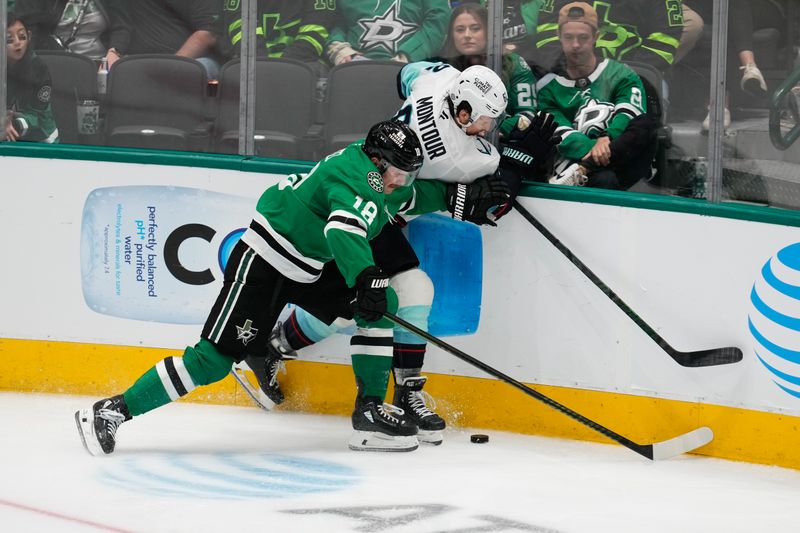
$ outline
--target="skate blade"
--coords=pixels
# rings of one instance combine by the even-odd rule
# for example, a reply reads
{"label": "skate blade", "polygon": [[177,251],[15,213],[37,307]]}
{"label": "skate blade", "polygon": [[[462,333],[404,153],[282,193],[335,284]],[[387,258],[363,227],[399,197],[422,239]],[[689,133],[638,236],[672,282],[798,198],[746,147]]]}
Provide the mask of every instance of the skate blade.
{"label": "skate blade", "polygon": [[419,429],[417,436],[419,442],[423,444],[437,446],[442,444],[443,440],[443,435],[442,431],[437,431],[423,430]]}
{"label": "skate blade", "polygon": [[[252,371],[246,363],[244,361],[234,364],[231,370],[231,374],[234,378],[258,407],[268,412],[272,410],[276,405],[261,389],[256,382],[255,386],[246,373],[246,370]],[[255,381],[255,376],[252,377]]]}
{"label": "skate blade", "polygon": [[83,409],[78,411],[74,415],[79,434],[81,438],[84,447],[89,454],[93,456],[105,455],[102,449],[94,434],[93,424],[94,414],[92,409]]}
{"label": "skate blade", "polygon": [[354,431],[348,442],[348,446],[351,450],[358,451],[399,452],[409,452],[415,450],[419,447],[419,442],[416,436],[390,436],[378,432],[362,431]]}

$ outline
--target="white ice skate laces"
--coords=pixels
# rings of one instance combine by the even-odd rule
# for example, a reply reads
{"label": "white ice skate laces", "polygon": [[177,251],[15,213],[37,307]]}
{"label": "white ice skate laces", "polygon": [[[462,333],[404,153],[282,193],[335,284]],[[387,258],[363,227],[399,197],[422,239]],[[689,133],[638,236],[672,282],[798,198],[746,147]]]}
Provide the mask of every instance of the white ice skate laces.
{"label": "white ice skate laces", "polygon": [[125,420],[125,415],[115,410],[110,409],[100,408],[97,412],[97,416],[108,422],[107,430],[111,437],[115,437],[116,430]]}
{"label": "white ice skate laces", "polygon": [[268,369],[269,377],[269,385],[272,387],[276,387],[278,384],[278,374],[280,373],[287,374],[286,366],[283,359],[274,359],[270,364]]}
{"label": "white ice skate laces", "polygon": [[[424,391],[408,391],[408,404],[420,418],[435,415],[435,414],[431,409],[436,409],[436,403],[434,398],[428,393]],[[430,409],[427,405],[430,404]]]}
{"label": "white ice skate laces", "polygon": [[392,404],[384,403],[377,406],[377,411],[381,416],[389,421],[394,424],[400,424],[400,419],[392,415],[404,416],[405,412],[403,409],[396,406]]}

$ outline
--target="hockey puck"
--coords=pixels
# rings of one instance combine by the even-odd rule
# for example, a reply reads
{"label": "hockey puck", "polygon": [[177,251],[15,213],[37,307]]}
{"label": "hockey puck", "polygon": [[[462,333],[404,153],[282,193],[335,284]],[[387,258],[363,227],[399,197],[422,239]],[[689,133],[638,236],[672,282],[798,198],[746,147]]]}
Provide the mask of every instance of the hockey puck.
{"label": "hockey puck", "polygon": [[475,434],[471,435],[470,440],[473,443],[484,443],[488,442],[489,438],[488,435],[482,434]]}

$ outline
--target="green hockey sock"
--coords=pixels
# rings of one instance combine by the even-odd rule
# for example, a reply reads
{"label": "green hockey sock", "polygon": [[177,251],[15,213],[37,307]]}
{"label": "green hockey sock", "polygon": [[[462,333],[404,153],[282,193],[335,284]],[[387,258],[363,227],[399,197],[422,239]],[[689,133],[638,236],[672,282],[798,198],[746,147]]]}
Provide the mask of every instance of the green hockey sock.
{"label": "green hockey sock", "polygon": [[351,338],[351,357],[353,369],[357,382],[361,385],[360,396],[373,396],[384,399],[387,391],[389,375],[391,368],[393,352],[393,332],[390,323],[384,328],[371,328],[359,327]]}
{"label": "green hockey sock", "polygon": [[205,339],[203,339],[193,347],[187,347],[182,357],[169,357],[161,361],[139,378],[123,395],[131,416],[137,416],[178,399],[190,392],[200,385],[206,385],[223,379],[229,372],[234,359],[220,353],[213,344]]}

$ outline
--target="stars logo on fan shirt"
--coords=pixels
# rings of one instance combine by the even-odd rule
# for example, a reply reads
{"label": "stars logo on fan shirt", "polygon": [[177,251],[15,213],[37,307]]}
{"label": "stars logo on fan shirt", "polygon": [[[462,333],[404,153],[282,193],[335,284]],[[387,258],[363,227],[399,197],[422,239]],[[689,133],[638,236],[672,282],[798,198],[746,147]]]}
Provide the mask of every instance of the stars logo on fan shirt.
{"label": "stars logo on fan shirt", "polygon": [[371,19],[362,19],[358,23],[364,30],[364,32],[359,40],[360,46],[363,51],[367,51],[374,48],[383,47],[389,52],[394,55],[398,53],[398,44],[408,35],[417,29],[419,25],[408,23],[398,18],[398,7],[397,2],[393,2],[387,11],[382,15],[378,15]]}
{"label": "stars logo on fan shirt", "polygon": [[43,103],[46,103],[50,101],[51,93],[51,87],[48,85],[43,85],[39,90],[37,94],[37,99]]}
{"label": "stars logo on fan shirt", "polygon": [[375,171],[372,171],[367,174],[367,180],[369,184],[376,192],[381,193],[384,191],[383,178],[382,180],[381,174]]}
{"label": "stars logo on fan shirt", "polygon": [[607,103],[601,102],[594,98],[588,98],[578,111],[573,121],[576,129],[588,136],[592,137],[600,135],[606,131],[614,110],[614,106]]}
{"label": "stars logo on fan shirt", "polygon": [[252,327],[252,320],[246,319],[245,323],[241,326],[236,326],[237,332],[237,340],[242,340],[243,344],[246,345],[257,336],[258,329]]}

